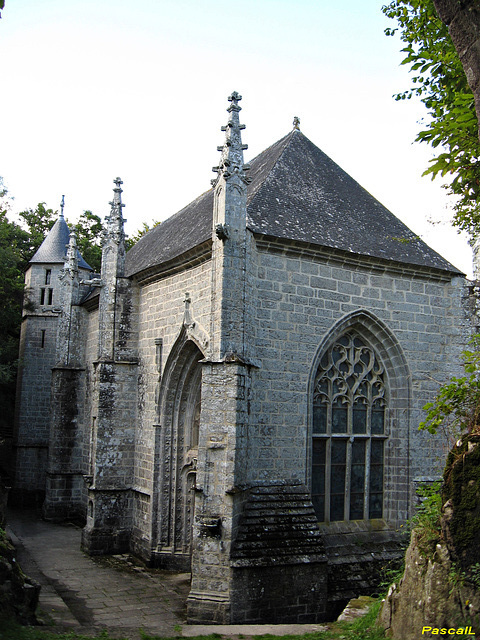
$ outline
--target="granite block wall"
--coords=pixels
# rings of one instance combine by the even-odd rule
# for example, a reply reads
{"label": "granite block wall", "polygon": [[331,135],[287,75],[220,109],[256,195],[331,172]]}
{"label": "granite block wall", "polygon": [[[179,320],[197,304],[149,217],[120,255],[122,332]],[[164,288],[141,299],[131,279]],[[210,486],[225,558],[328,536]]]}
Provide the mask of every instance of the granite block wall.
{"label": "granite block wall", "polygon": [[423,415],[422,406],[433,397],[440,383],[461,372],[459,357],[470,328],[464,311],[465,281],[459,277],[450,277],[446,274],[399,268],[395,265],[356,262],[290,245],[258,239],[255,265],[256,287],[254,334],[254,351],[262,366],[252,372],[251,424],[249,437],[248,476],[252,484],[270,482],[272,478],[304,481],[309,479],[309,458],[311,385],[321,353],[331,339],[349,327],[357,314],[356,325],[391,364],[390,378],[394,377],[401,359],[404,368],[403,383],[399,379],[390,393],[397,410],[390,413],[389,455],[398,459],[386,481],[390,487],[389,498],[399,521],[408,516],[404,499],[400,511],[396,489],[400,487],[404,496],[407,459],[411,460],[411,477],[436,473],[441,463],[440,441],[418,432],[417,427]]}
{"label": "granite block wall", "polygon": [[155,492],[159,491],[162,460],[161,442],[162,436],[159,412],[162,381],[172,348],[182,332],[185,316],[185,294],[190,293],[190,311],[200,335],[203,327],[207,332],[210,320],[210,296],[211,262],[208,258],[190,269],[169,275],[139,287],[138,315],[139,319],[139,341],[138,345],[139,365],[138,390],[133,489],[136,508],[134,515],[134,544],[146,549],[146,539],[154,546],[158,515]]}

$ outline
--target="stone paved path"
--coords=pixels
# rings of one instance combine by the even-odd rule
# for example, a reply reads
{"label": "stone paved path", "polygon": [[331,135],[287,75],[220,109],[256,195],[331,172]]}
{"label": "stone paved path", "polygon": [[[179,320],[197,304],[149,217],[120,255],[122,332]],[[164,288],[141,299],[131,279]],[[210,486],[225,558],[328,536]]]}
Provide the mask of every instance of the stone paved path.
{"label": "stone paved path", "polygon": [[326,629],[320,625],[186,625],[186,600],[189,590],[189,574],[178,574],[144,567],[128,554],[96,558],[91,558],[80,550],[81,529],[72,524],[62,525],[44,522],[33,512],[15,511],[8,512],[7,529],[17,549],[17,560],[26,574],[42,585],[39,606],[40,616],[49,628],[56,631],[73,630],[79,633],[95,635],[103,629],[107,630],[112,638],[124,638],[130,640],[141,640],[140,628],[151,636],[172,637],[205,635],[215,633],[235,639],[256,635],[270,634],[274,635],[301,634]]}
{"label": "stone paved path", "polygon": [[30,513],[13,511],[8,516],[7,531],[11,533],[18,550],[17,559],[25,572],[42,584],[39,607],[42,615],[49,627],[52,622],[57,629],[68,629],[83,633],[93,633],[106,628],[112,635],[136,640],[140,639],[139,628],[152,635],[170,636],[181,635],[180,627],[185,621],[185,603],[189,588],[189,574],[174,574],[158,570],[148,570],[137,564],[127,555],[93,559],[80,550],[81,529],[73,525],[63,526],[42,521]]}

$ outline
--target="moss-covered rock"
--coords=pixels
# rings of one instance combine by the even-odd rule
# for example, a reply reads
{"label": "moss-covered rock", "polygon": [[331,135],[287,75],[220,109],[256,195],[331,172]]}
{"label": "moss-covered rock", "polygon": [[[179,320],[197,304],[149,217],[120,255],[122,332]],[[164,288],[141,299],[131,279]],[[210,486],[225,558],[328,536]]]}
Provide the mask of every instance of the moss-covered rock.
{"label": "moss-covered rock", "polygon": [[406,555],[404,575],[398,584],[391,586],[382,611],[381,620],[393,638],[400,640],[415,640],[421,636],[423,626],[447,629],[473,627],[475,632],[480,632],[480,435],[467,434],[458,441],[449,454],[445,468],[441,499],[442,508],[440,518],[434,514],[434,535],[427,538],[433,543],[425,546],[425,527],[420,526],[412,532],[411,542]]}
{"label": "moss-covered rock", "polygon": [[23,624],[36,624],[35,612],[38,602],[40,587],[37,583],[25,576],[16,562],[16,557],[15,549],[9,540],[3,529],[0,529],[0,618],[15,618]]}
{"label": "moss-covered rock", "polygon": [[413,531],[410,545],[407,551],[404,574],[399,583],[391,586],[380,615],[380,621],[387,630],[387,635],[397,640],[417,640],[422,637],[422,627],[465,629],[469,627],[478,632],[480,628],[480,594],[475,586],[463,580],[462,576],[457,574],[446,544],[438,543],[432,557],[427,557],[420,549],[418,532]]}
{"label": "moss-covered rock", "polygon": [[442,491],[443,512],[442,521],[442,533],[452,558],[460,571],[470,575],[473,567],[480,562],[480,435],[466,434],[450,452],[447,461],[444,474],[444,483]]}

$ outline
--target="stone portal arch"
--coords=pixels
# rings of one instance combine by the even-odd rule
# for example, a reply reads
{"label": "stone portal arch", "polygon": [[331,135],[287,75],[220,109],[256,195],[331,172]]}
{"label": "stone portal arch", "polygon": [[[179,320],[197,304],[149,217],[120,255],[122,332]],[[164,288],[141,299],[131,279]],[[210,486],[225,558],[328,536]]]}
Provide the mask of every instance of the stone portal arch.
{"label": "stone portal arch", "polygon": [[197,345],[187,337],[187,332],[183,329],[166,363],[160,394],[159,428],[161,430],[155,463],[157,480],[155,489],[157,500],[154,526],[155,546],[154,554],[156,563],[167,568],[183,570],[189,570],[191,562],[192,531],[194,512],[194,496],[197,467],[199,430],[201,407],[201,389],[202,371],[200,361],[204,356]]}

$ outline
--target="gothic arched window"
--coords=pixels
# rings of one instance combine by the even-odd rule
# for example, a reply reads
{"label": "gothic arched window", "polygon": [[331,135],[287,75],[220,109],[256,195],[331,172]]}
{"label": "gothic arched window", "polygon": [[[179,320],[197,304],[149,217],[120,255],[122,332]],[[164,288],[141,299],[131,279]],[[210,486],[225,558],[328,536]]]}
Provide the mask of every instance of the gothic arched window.
{"label": "gothic arched window", "polygon": [[384,444],[386,437],[386,380],[384,368],[371,347],[356,333],[348,332],[338,339],[323,355],[316,373],[313,398],[312,467],[312,498],[318,520],[324,522],[381,518],[383,514],[384,457]]}

